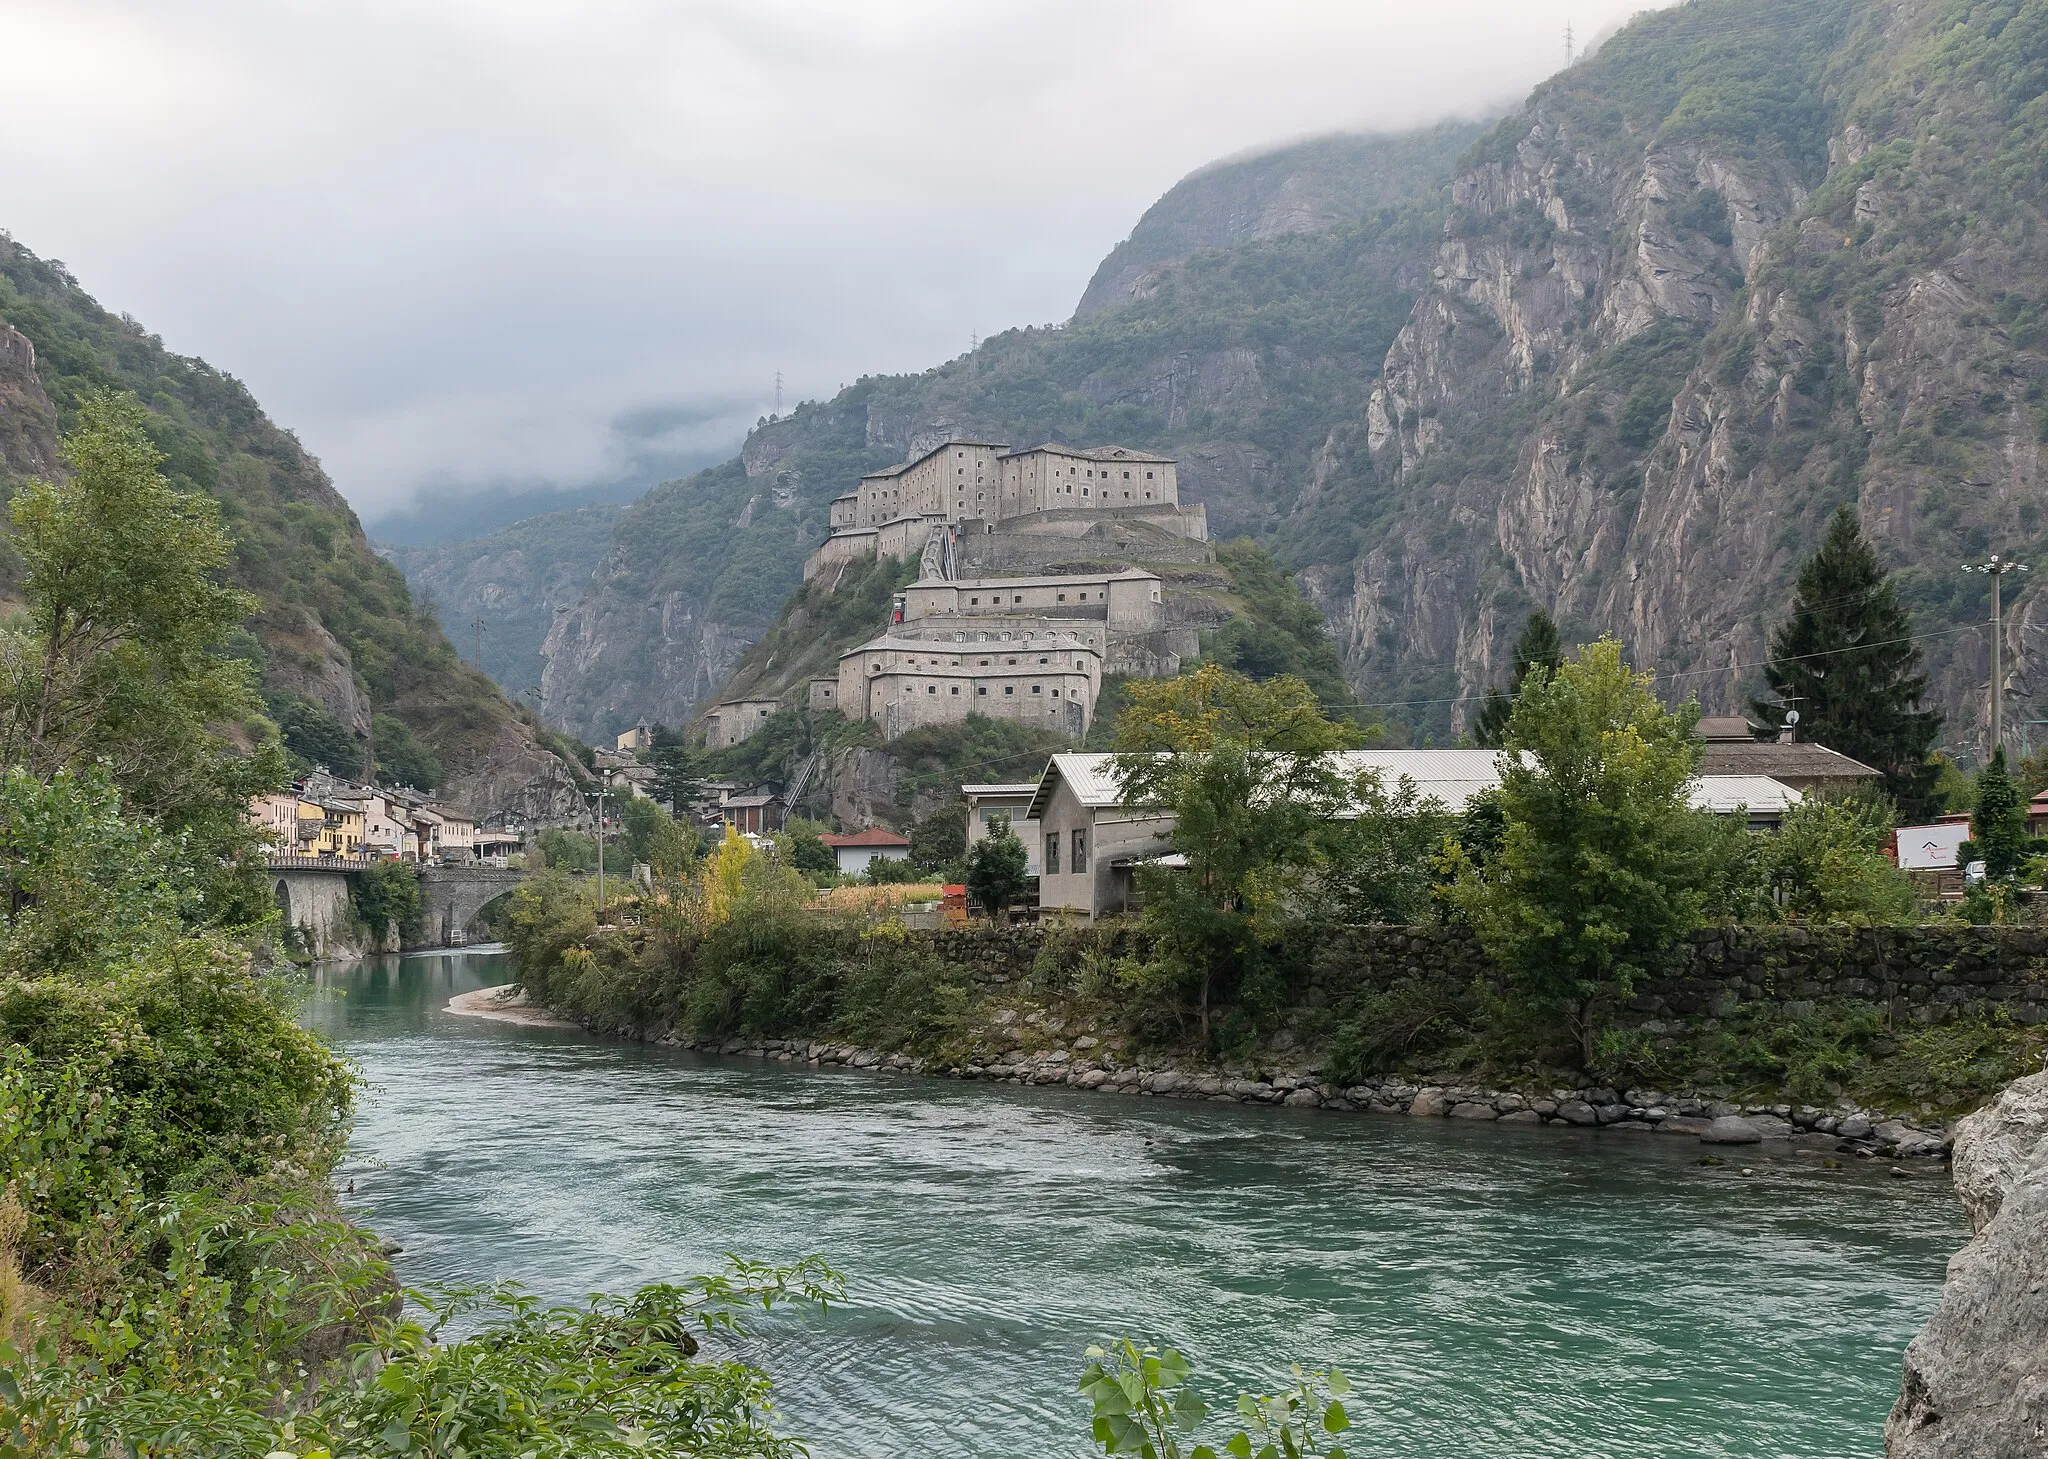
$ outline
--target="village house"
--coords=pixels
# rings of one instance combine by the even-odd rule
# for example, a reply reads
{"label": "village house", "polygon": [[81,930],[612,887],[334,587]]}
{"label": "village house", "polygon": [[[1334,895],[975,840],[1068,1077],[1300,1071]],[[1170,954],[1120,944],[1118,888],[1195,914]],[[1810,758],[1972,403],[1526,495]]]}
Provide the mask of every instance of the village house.
{"label": "village house", "polygon": [[825,833],[818,838],[833,852],[838,871],[847,875],[860,875],[866,872],[871,862],[880,859],[907,859],[910,846],[908,838],[884,828],[873,827],[850,833]]}
{"label": "village house", "polygon": [[1705,743],[1700,774],[1764,776],[1802,792],[1813,790],[1840,791],[1878,781],[1880,772],[1821,744],[1793,739],[1789,734],[1768,741],[1755,738],[1756,727],[1740,716],[1701,718],[1693,733]]}
{"label": "village house", "polygon": [[766,792],[722,796],[717,809],[720,827],[729,827],[744,835],[767,835],[783,829],[785,808],[779,796]]}

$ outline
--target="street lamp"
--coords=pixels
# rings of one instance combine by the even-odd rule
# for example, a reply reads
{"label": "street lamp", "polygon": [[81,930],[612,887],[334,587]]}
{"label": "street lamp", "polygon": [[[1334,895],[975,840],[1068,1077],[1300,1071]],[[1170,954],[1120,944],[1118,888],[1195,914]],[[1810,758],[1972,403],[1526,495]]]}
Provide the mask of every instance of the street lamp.
{"label": "street lamp", "polygon": [[1963,571],[1986,574],[1991,578],[1992,600],[1992,630],[1990,700],[1991,735],[1994,751],[2002,744],[2002,655],[2001,588],[2002,577],[2008,573],[2030,571],[2028,565],[2004,560],[1996,552],[1984,564],[1964,564]]}

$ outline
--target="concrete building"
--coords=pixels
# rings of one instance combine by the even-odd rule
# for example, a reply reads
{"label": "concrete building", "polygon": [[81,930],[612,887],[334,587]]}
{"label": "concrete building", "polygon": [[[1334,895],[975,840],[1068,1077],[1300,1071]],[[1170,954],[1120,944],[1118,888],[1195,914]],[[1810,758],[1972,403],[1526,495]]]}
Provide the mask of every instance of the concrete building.
{"label": "concrete building", "polygon": [[1042,637],[1032,643],[950,643],[885,634],[841,657],[836,691],[839,711],[849,719],[877,721],[888,740],[918,726],[960,723],[972,713],[1036,724],[1077,738],[1086,732],[1100,687],[1102,655],[1078,641]]}
{"label": "concrete building", "polygon": [[962,439],[945,443],[894,467],[864,476],[855,495],[852,527],[878,527],[904,517],[936,517],[950,521],[993,515],[997,498],[998,458],[1006,448],[1005,443]]}
{"label": "concrete building", "polygon": [[900,860],[907,859],[910,846],[908,838],[884,828],[869,828],[853,833],[825,833],[818,838],[833,851],[839,872],[848,875],[863,875],[872,861],[885,858]]}
{"label": "concrete building", "polygon": [[1013,833],[1021,840],[1026,853],[1027,875],[1039,876],[1042,862],[1039,824],[1029,818],[1031,804],[1038,782],[963,784],[961,788],[967,811],[966,845],[969,850],[990,834],[998,821],[1007,821]]}
{"label": "concrete building", "polygon": [[720,703],[704,715],[705,747],[711,750],[723,749],[740,743],[752,737],[781,706],[776,699],[745,699]]}
{"label": "concrete building", "polygon": [[1127,907],[1134,865],[1173,854],[1170,837],[1176,819],[1171,813],[1126,804],[1114,773],[1115,756],[1107,754],[1064,754],[1052,756],[1032,796],[1028,818],[1038,823],[1040,911],[1077,914],[1089,921]]}

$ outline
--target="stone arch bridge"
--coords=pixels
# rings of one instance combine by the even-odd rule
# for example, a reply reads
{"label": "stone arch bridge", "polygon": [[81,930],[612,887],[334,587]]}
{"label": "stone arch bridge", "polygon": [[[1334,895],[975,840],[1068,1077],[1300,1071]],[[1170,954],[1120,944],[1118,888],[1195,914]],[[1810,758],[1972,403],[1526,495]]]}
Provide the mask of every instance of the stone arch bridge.
{"label": "stone arch bridge", "polygon": [[[320,958],[377,950],[364,945],[365,936],[353,915],[349,894],[351,879],[361,867],[333,857],[278,856],[268,860],[272,897],[287,925],[298,930],[309,952]],[[471,940],[473,924],[484,906],[526,879],[525,871],[480,864],[419,866],[421,904],[416,926],[400,945],[403,949],[460,946]]]}

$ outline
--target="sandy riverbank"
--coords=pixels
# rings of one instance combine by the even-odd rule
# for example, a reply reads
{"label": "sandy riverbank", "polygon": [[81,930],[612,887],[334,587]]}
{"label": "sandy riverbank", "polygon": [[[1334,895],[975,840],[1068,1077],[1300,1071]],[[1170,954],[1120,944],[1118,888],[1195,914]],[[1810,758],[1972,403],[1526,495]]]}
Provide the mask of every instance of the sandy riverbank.
{"label": "sandy riverbank", "polygon": [[459,1015],[538,1027],[577,1029],[580,1025],[530,1004],[524,991],[510,983],[476,990],[452,997],[446,1006],[446,1011]]}

